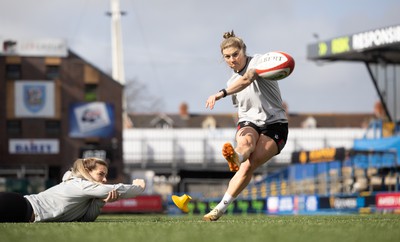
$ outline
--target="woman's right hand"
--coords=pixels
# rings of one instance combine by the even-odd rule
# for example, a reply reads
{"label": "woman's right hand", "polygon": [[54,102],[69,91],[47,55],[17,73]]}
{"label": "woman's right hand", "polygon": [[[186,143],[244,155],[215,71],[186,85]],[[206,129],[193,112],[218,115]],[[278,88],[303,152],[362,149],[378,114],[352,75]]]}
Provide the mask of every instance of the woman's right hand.
{"label": "woman's right hand", "polygon": [[144,190],[145,188],[145,183],[143,179],[134,179],[132,182],[132,184],[140,187]]}
{"label": "woman's right hand", "polygon": [[212,110],[214,108],[216,101],[222,98],[224,94],[222,91],[219,91],[219,92],[213,95],[212,95],[207,99],[206,104],[206,108],[210,108]]}
{"label": "woman's right hand", "polygon": [[120,195],[119,194],[116,190],[113,190],[109,192],[107,198],[103,199],[104,202],[109,203],[113,202],[118,200]]}

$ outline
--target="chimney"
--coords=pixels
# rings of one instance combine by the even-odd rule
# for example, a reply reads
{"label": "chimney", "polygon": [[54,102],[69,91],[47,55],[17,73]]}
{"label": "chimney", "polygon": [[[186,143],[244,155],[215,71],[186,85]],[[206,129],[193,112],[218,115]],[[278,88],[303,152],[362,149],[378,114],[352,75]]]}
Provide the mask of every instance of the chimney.
{"label": "chimney", "polygon": [[180,117],[183,119],[188,119],[189,117],[188,111],[188,107],[187,103],[183,102],[182,104],[181,102],[180,109]]}

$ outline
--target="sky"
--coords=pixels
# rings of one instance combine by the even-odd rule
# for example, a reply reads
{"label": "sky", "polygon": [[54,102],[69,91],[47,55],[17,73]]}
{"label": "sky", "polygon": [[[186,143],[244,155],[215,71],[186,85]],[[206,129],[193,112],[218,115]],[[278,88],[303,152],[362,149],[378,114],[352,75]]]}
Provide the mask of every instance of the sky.
{"label": "sky", "polygon": [[[292,55],[296,63],[295,69],[291,76],[279,81],[282,97],[291,113],[372,113],[374,105],[379,99],[364,63],[334,62],[319,64],[307,59],[307,45],[317,42],[316,36],[321,40],[327,40],[341,36],[400,24],[399,10],[400,0],[338,0],[334,1],[322,0],[243,0],[120,0],[121,11],[126,13],[121,20],[125,76],[127,81],[135,80],[143,84],[149,96],[162,100],[162,113],[177,113],[182,102],[188,103],[189,113],[230,113],[236,111],[228,97],[218,102],[212,111],[205,109],[205,103],[208,97],[224,87],[232,72],[223,61],[219,48],[223,33],[232,30],[246,42],[248,55],[268,53],[270,51],[284,51]],[[62,38],[66,40],[70,49],[106,73],[111,74],[111,19],[106,13],[110,11],[110,0],[14,0],[0,2],[0,38],[38,39],[43,38]]]}

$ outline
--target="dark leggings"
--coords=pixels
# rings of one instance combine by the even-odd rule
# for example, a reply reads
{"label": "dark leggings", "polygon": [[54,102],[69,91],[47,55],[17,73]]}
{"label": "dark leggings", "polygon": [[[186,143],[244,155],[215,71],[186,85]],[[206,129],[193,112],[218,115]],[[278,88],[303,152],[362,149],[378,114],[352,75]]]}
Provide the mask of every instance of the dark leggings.
{"label": "dark leggings", "polygon": [[31,218],[32,212],[32,208],[28,201],[21,194],[12,192],[0,192],[0,222],[29,222]]}

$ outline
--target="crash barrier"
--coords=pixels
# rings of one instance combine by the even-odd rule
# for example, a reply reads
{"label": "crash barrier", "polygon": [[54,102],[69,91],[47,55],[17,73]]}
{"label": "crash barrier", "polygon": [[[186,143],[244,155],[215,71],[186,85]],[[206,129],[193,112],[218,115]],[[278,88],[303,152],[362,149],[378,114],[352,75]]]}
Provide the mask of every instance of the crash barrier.
{"label": "crash barrier", "polygon": [[[332,214],[376,213],[398,213],[400,210],[400,193],[396,192],[383,192],[383,193],[343,196],[333,196],[303,195],[285,196],[272,196],[264,199],[260,198],[256,199],[236,199],[228,208],[225,214],[256,214],[279,215],[290,215],[303,214],[307,215]],[[217,205],[219,201],[215,199],[205,200],[195,198],[188,204],[189,214],[205,214]],[[169,214],[183,214],[169,199],[167,207]]]}
{"label": "crash barrier", "polygon": [[102,210],[103,213],[164,213],[165,209],[164,203],[162,197],[159,195],[147,195],[143,196],[138,196],[134,198],[125,199],[121,199],[111,203],[106,203]]}

